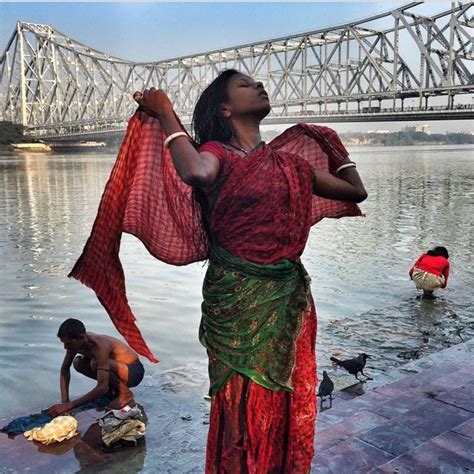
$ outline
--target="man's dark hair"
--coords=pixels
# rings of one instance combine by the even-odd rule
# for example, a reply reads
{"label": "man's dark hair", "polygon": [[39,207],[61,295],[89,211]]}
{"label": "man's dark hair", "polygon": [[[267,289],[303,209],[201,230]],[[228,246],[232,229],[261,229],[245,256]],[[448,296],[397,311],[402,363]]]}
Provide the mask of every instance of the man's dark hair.
{"label": "man's dark hair", "polygon": [[221,107],[222,103],[228,99],[227,88],[230,78],[236,74],[240,74],[240,72],[234,69],[227,69],[220,73],[218,77],[205,89],[198,100],[194,110],[192,124],[197,144],[202,145],[209,141],[229,142],[232,136],[232,129],[230,125],[223,115]]}
{"label": "man's dark hair", "polygon": [[60,326],[56,337],[65,337],[77,339],[81,335],[85,334],[86,330],[84,324],[80,321],[76,319],[71,318],[64,321]]}

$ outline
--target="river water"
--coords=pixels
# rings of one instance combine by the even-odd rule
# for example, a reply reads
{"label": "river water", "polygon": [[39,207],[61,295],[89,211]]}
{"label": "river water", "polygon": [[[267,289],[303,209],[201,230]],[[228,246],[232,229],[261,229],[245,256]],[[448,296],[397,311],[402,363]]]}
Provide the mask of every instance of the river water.
{"label": "river water", "polygon": [[[367,187],[369,199],[361,205],[367,217],[323,221],[313,228],[302,260],[312,277],[312,287],[318,313],[318,373],[325,369],[335,373],[329,360],[330,354],[345,357],[364,352],[374,356],[365,372],[374,377],[415,357],[434,352],[474,335],[473,258],[474,146],[417,146],[413,147],[358,147],[350,150]],[[59,400],[59,369],[65,351],[55,335],[61,322],[68,317],[80,318],[90,331],[118,335],[108,317],[91,290],[65,277],[81,252],[90,231],[103,188],[113,165],[115,155],[2,155],[0,159],[0,379],[1,394],[0,418],[50,405]],[[172,267],[153,259],[133,236],[125,235],[122,241],[121,256],[126,275],[128,296],[147,342],[161,362],[157,365],[145,362],[147,373],[151,374],[205,359],[205,352],[197,340],[201,284],[205,269],[200,263],[182,267]],[[446,246],[450,252],[451,274],[448,288],[438,292],[439,298],[434,301],[420,300],[406,272],[419,254],[437,243]],[[73,396],[91,388],[91,382],[73,373],[70,390]]]}

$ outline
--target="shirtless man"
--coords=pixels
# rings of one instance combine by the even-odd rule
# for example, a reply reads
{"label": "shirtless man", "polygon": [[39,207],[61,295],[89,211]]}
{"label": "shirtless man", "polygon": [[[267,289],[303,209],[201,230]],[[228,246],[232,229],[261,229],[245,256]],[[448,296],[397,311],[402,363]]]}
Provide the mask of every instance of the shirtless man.
{"label": "shirtless man", "polygon": [[[144,368],[137,355],[128,345],[113,337],[87,332],[84,325],[81,321],[71,318],[62,323],[57,334],[67,351],[60,371],[60,386],[62,403],[51,406],[48,410],[49,415],[56,416],[66,413],[78,406],[92,401],[107,393],[113,393],[114,398],[109,406],[112,409],[117,409],[133,402],[133,395],[129,388],[137,386],[142,380],[144,375]],[[84,395],[72,401],[69,400],[70,369],[71,365],[80,373],[98,381],[96,387]]]}

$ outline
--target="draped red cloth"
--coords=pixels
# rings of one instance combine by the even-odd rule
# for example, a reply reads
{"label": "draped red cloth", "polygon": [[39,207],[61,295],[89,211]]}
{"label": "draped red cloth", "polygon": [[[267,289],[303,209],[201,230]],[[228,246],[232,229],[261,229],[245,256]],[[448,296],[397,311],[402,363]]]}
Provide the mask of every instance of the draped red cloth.
{"label": "draped red cloth", "polygon": [[317,327],[316,312],[311,300],[311,309],[305,314],[303,327],[296,345],[296,364],[292,377],[294,392],[268,390],[240,375],[233,377],[211,400],[210,426],[208,436],[206,456],[206,474],[237,473],[258,474],[263,473],[305,474],[310,472],[314,451],[314,434],[317,409],[316,388],[317,384],[315,347]]}
{"label": "draped red cloth", "polygon": [[[206,143],[199,151],[212,151],[220,160],[219,176],[212,187],[194,191],[181,180],[175,170],[169,151],[163,146],[164,134],[158,120],[138,111],[131,119],[118,157],[104,191],[92,232],[79,259],[70,274],[94,290],[119,331],[136,351],[153,361],[157,361],[147,346],[137,326],[126,297],[124,275],[119,256],[121,232],[131,233],[141,240],[153,256],[167,263],[181,265],[207,259],[210,245],[205,226],[214,242],[241,258],[264,264],[276,262],[284,258],[296,260],[303,251],[310,227],[322,218],[362,215],[356,204],[320,198],[312,194],[312,178],[314,170],[334,172],[348,154],[335,132],[328,128],[301,124],[292,127],[261,149],[244,158],[226,150],[217,142]],[[241,375],[236,375],[211,398],[211,415],[206,460],[206,473],[269,472],[299,473],[309,472],[314,451],[314,428],[316,413],[316,312],[311,298],[309,309],[305,312],[302,329],[297,339],[295,363],[292,375],[293,391],[274,391],[266,389]]]}
{"label": "draped red cloth", "polygon": [[168,151],[163,145],[165,136],[158,120],[142,112],[136,112],[131,118],[116,161],[106,185],[92,230],[81,255],[69,275],[93,289],[117,329],[133,349],[153,362],[158,361],[145,343],[127,300],[124,274],[119,255],[122,231],[132,234],[141,240],[151,254],[164,262],[176,265],[182,265],[205,259],[207,254],[206,238],[201,223],[200,209],[192,197],[192,188],[185,184],[177,174]]}
{"label": "draped red cloth", "polygon": [[[131,118],[115,164],[105,188],[91,234],[80,257],[69,275],[93,289],[116,327],[133,349],[153,362],[157,361],[143,339],[127,300],[123,269],[119,257],[120,242],[122,232],[130,233],[140,239],[152,255],[166,263],[182,265],[206,259],[208,254],[208,240],[202,224],[201,210],[193,194],[193,190],[180,179],[176,172],[168,149],[163,146],[165,136],[158,120],[138,110]],[[334,131],[325,127],[299,124],[283,132],[266,147],[270,153],[291,153],[306,161],[312,168],[335,173],[335,169],[348,154]],[[336,217],[362,215],[357,205],[340,201],[329,200],[313,196],[310,223],[314,224],[324,217]],[[235,207],[232,217],[237,220],[245,218]],[[279,232],[278,227],[273,224],[273,232]]]}
{"label": "draped red cloth", "polygon": [[[326,128],[301,125],[292,128],[277,139],[244,157],[219,142],[209,142],[200,147],[199,152],[212,152],[220,159],[220,174],[214,185],[204,190],[209,202],[207,209],[209,232],[216,243],[238,257],[264,265],[278,262],[284,259],[297,260],[303,252],[311,226],[321,218],[360,213],[357,206],[327,201],[313,195],[314,169],[333,171],[347,155],[335,132]],[[211,399],[210,425],[207,444],[206,474],[231,473],[306,473],[310,471],[314,452],[314,430],[317,411],[316,394],[317,381],[315,344],[317,320],[313,301],[310,297],[309,308],[303,315],[302,329],[295,343],[295,363],[291,377],[292,390],[269,390],[241,374],[234,375]],[[210,368],[216,364],[215,355],[209,352]]]}
{"label": "draped red cloth", "polygon": [[[311,226],[324,217],[337,217],[360,212],[356,205],[319,198],[313,194],[314,169],[329,171],[331,163],[336,167],[347,154],[336,134],[331,130],[306,126],[302,124],[289,130],[278,139],[252,152],[249,156],[243,157],[219,142],[208,142],[199,148],[199,152],[210,152],[217,156],[220,162],[220,172],[215,184],[203,190],[213,204],[209,219],[210,233],[219,245],[238,257],[260,264],[271,264],[283,259],[296,261],[303,252]],[[301,130],[308,132],[314,137],[317,131],[328,143],[317,137],[326,149],[314,146],[315,139],[301,134]],[[290,144],[284,139],[285,135],[289,136]],[[291,139],[294,132],[298,132],[295,139]],[[328,152],[333,159],[328,160]]]}

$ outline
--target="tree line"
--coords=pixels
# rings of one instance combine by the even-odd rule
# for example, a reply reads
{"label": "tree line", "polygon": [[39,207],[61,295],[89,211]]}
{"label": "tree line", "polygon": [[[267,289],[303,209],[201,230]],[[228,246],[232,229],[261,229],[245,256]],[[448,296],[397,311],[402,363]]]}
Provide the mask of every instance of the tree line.
{"label": "tree line", "polygon": [[349,143],[354,139],[358,139],[367,143],[372,144],[390,146],[400,146],[422,144],[428,143],[445,144],[474,144],[474,135],[467,133],[449,133],[441,134],[437,133],[429,134],[417,131],[400,131],[388,133],[373,133],[353,132],[341,134],[341,138],[345,143]]}

